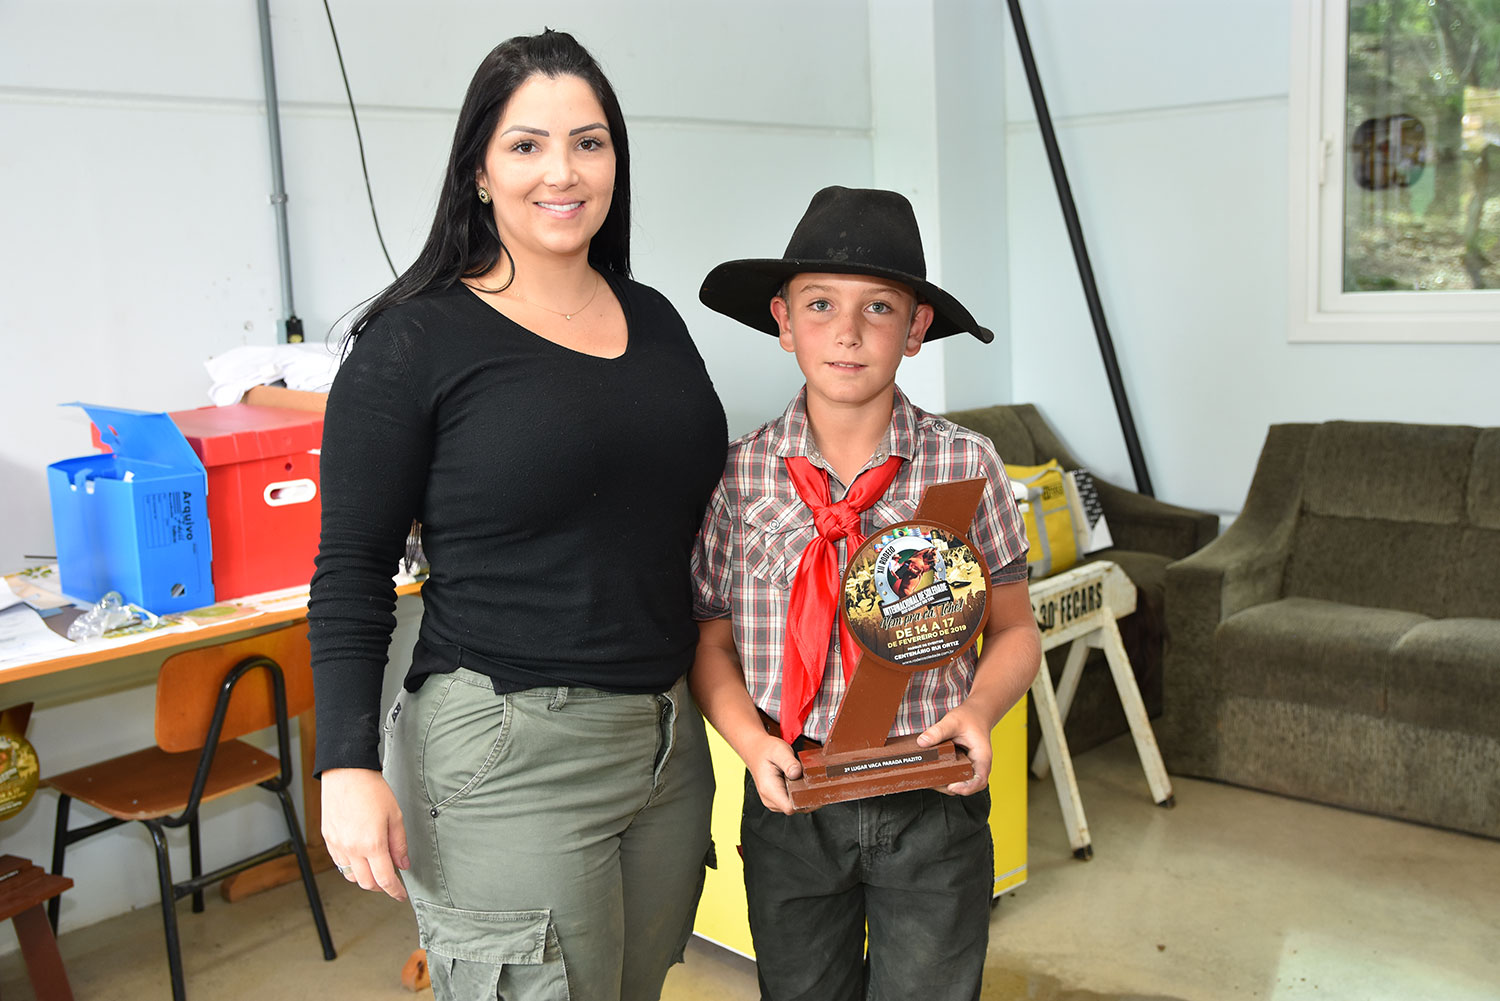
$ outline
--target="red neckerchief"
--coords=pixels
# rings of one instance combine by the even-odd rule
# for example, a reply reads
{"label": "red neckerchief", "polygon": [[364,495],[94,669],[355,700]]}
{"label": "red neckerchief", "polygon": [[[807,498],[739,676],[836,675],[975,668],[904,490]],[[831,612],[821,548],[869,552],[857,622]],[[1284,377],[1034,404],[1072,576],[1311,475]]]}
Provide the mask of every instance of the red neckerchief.
{"label": "red neckerchief", "polygon": [[808,544],[801,557],[791,591],[785,633],[780,711],[781,736],[790,744],[800,733],[821,686],[834,620],[839,620],[843,670],[846,682],[852,677],[860,653],[837,611],[839,576],[835,541],[847,537],[850,555],[865,541],[860,531],[860,514],[885,494],[904,460],[898,455],[856,477],[842,501],[831,503],[827,472],[813,465],[806,457],[794,456],[784,460],[799,497],[812,510],[818,534]]}

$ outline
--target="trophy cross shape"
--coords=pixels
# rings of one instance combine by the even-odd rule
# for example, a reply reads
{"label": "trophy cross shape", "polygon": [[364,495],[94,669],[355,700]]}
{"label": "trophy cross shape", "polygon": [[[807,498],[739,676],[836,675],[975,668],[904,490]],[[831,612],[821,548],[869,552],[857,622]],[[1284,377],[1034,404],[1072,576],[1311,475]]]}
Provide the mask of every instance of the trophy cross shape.
{"label": "trophy cross shape", "polygon": [[982,499],[986,479],[977,478],[929,486],[912,520],[876,531],[849,557],[840,592],[839,613],[862,654],[824,746],[799,751],[804,776],[788,783],[794,808],[801,813],[827,804],[923,788],[936,788],[973,777],[972,761],[950,741],[925,748],[917,746],[915,735],[887,739],[913,674],[952,662],[976,642],[988,616],[989,573],[983,559],[964,536]]}

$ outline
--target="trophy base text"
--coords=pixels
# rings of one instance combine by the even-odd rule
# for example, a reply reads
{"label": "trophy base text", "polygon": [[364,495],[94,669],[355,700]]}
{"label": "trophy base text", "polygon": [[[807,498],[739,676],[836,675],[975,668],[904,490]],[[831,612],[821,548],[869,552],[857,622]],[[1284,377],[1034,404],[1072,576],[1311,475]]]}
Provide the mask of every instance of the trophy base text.
{"label": "trophy base text", "polygon": [[890,739],[884,747],[838,753],[822,748],[807,749],[799,753],[804,777],[787,782],[794,806],[798,812],[807,812],[828,804],[926,788],[939,788],[974,777],[973,765],[967,755],[950,741],[924,748],[917,745],[915,735]]}

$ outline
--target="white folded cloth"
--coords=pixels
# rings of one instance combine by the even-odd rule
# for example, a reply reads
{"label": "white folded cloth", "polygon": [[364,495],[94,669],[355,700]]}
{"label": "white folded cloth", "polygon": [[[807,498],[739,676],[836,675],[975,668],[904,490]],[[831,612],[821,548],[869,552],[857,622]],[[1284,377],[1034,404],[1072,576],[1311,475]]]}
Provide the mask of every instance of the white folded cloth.
{"label": "white folded cloth", "polygon": [[311,344],[287,344],[283,345],[248,345],[237,347],[205,360],[205,367],[213,382],[208,394],[215,405],[221,406],[237,403],[250,388],[283,382],[288,388],[316,392],[326,392],[331,385],[340,360],[330,346]]}

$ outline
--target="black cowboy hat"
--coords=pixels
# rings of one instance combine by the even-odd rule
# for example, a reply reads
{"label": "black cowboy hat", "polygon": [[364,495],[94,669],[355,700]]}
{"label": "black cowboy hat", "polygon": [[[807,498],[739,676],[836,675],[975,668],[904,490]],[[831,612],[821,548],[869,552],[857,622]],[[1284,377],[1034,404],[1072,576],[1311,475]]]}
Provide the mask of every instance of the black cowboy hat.
{"label": "black cowboy hat", "polygon": [[730,261],[713,268],[700,288],[700,300],[712,309],[768,334],[780,334],[768,303],[788,278],[798,273],[825,273],[867,275],[892,279],[912,288],[918,299],[932,305],[935,315],[924,340],[929,341],[966,331],[986,344],[994,340],[992,331],[980,325],[958,300],[928,280],[920,233],[912,207],[906,198],[892,191],[829,186],[816,193],[794,231],[782,259],[751,259]]}

